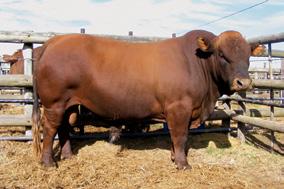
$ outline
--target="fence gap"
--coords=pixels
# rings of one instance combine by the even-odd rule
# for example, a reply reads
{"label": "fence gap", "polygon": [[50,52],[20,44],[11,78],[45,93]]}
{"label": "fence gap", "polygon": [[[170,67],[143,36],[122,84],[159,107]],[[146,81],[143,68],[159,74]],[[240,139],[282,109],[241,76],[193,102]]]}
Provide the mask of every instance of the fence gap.
{"label": "fence gap", "polygon": [[[31,43],[25,43],[22,50],[24,61],[24,75],[31,76],[32,76],[33,72],[32,71],[33,68],[32,63],[33,63],[32,58],[32,54],[33,44]],[[32,113],[32,105],[28,104],[27,103],[24,107],[24,116],[27,117],[31,117]],[[33,99],[33,93],[32,88],[25,88],[24,91],[24,99]],[[30,126],[26,126],[26,130],[25,134],[26,136],[30,136],[31,134],[31,128]]]}

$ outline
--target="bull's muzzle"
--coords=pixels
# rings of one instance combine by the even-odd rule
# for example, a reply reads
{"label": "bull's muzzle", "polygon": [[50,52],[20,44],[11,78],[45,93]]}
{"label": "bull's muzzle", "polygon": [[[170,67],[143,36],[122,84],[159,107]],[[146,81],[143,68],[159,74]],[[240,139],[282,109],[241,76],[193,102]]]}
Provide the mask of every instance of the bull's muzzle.
{"label": "bull's muzzle", "polygon": [[231,88],[232,91],[242,91],[247,90],[252,88],[252,80],[249,78],[236,78],[235,80],[234,78]]}

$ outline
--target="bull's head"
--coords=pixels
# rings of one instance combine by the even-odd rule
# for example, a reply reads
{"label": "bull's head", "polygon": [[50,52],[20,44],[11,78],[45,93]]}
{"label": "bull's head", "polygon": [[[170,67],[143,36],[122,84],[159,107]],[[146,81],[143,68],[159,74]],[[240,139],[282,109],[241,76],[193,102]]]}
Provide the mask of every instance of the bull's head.
{"label": "bull's head", "polygon": [[3,59],[6,63],[10,63],[10,73],[13,74],[23,74],[24,72],[24,60],[22,50],[20,50],[16,51],[13,55],[3,55]]}
{"label": "bull's head", "polygon": [[214,68],[215,75],[223,81],[222,83],[230,86],[222,86],[225,90],[223,91],[229,91],[225,89],[227,88],[229,89],[230,93],[250,89],[252,81],[249,76],[248,70],[249,66],[249,56],[256,56],[260,54],[264,51],[264,47],[261,45],[251,45],[243,38],[239,32],[233,31],[226,31],[217,36],[211,40],[203,37],[198,37],[197,42],[200,50],[207,53],[212,53],[214,60],[215,65]]}

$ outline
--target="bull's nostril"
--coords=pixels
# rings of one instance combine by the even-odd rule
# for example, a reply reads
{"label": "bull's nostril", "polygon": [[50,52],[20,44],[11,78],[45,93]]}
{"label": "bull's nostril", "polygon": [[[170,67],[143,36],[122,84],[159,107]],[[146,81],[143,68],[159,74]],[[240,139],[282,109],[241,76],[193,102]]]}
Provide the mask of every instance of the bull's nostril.
{"label": "bull's nostril", "polygon": [[237,84],[239,87],[243,87],[243,82],[241,80],[237,80]]}

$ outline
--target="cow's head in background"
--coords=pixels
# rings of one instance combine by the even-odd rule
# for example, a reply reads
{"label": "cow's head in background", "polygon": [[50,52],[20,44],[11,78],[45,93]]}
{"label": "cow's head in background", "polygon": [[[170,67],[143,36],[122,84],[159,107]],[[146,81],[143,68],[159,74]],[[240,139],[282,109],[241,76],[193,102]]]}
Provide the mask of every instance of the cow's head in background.
{"label": "cow's head in background", "polygon": [[10,63],[10,74],[23,74],[24,72],[24,60],[22,50],[18,50],[12,55],[3,55],[3,60],[8,63]]}
{"label": "cow's head in background", "polygon": [[197,38],[197,43],[199,48],[202,52],[209,53],[213,55],[214,64],[213,65],[214,75],[218,80],[222,80],[223,85],[228,85],[226,86],[222,86],[226,93],[231,93],[235,92],[249,89],[252,81],[249,76],[248,70],[249,66],[249,60],[250,56],[256,56],[260,54],[264,51],[264,47],[261,45],[250,45],[242,36],[239,32],[233,31],[227,31],[222,33],[218,36],[212,39],[208,39],[201,36]]}

